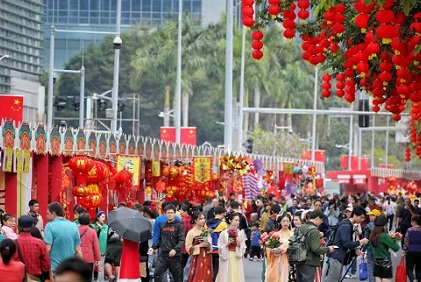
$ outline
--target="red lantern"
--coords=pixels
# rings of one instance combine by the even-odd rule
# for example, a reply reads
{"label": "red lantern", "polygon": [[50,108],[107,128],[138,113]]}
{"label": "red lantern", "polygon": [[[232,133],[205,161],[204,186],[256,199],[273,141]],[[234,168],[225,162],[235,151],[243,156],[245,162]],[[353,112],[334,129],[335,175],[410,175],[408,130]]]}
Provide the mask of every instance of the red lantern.
{"label": "red lantern", "polygon": [[102,162],[98,161],[93,161],[93,165],[92,169],[87,172],[87,183],[98,183],[104,180],[109,174],[109,170],[107,166]]}
{"label": "red lantern", "polygon": [[72,194],[77,197],[85,197],[89,195],[89,190],[86,185],[82,184],[75,186],[72,190]]}
{"label": "red lantern", "polygon": [[101,204],[103,198],[101,194],[97,193],[90,193],[84,200],[84,207],[89,209],[93,209],[99,207]]}
{"label": "red lantern", "polygon": [[255,50],[252,54],[252,56],[255,60],[259,60],[263,57],[263,53],[259,50]]}
{"label": "red lantern", "polygon": [[72,157],[69,161],[69,166],[72,171],[77,174],[81,174],[86,173],[92,169],[93,165],[93,161],[89,158],[85,156],[74,156],[76,157]]}

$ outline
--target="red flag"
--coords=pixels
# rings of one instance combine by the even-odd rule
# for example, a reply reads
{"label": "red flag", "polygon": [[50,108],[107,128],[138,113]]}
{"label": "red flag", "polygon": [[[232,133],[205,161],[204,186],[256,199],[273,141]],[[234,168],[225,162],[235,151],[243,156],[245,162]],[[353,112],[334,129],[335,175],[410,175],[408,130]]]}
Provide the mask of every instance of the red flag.
{"label": "red flag", "polygon": [[2,119],[11,120],[15,121],[17,124],[21,123],[23,119],[23,96],[1,95],[0,96],[0,120]]}
{"label": "red flag", "polygon": [[180,138],[181,144],[185,144],[189,145],[196,146],[196,127],[184,127],[182,128],[181,129],[181,134]]}
{"label": "red flag", "polygon": [[311,151],[307,150],[302,152],[302,156],[301,159],[304,160],[311,160]]}
{"label": "red flag", "polygon": [[341,155],[340,158],[340,168],[344,168],[344,169],[348,168],[348,156],[346,155]]}
{"label": "red flag", "polygon": [[[321,162],[325,162],[325,150],[315,150],[315,156],[314,161]],[[311,150],[307,150],[302,152],[302,155],[301,159],[304,160],[311,160],[312,155],[312,151]]]}
{"label": "red flag", "polygon": [[160,130],[160,139],[164,141],[171,142],[175,142],[176,140],[176,131],[174,127],[161,127]]}

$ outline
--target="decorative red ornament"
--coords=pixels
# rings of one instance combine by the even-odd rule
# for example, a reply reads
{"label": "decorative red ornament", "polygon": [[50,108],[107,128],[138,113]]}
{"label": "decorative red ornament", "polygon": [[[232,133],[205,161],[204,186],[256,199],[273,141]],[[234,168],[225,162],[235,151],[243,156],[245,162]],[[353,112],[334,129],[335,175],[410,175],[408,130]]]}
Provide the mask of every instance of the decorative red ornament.
{"label": "decorative red ornament", "polygon": [[81,184],[76,186],[72,189],[72,194],[77,197],[85,197],[89,195],[89,190],[85,184]]}
{"label": "decorative red ornament", "polygon": [[252,57],[257,60],[259,60],[263,57],[263,53],[259,50],[255,50],[252,54]]}
{"label": "decorative red ornament", "polygon": [[89,158],[86,156],[74,156],[76,157],[72,157],[69,161],[69,166],[72,171],[77,174],[81,174],[86,173],[92,169],[93,165],[93,161]]}

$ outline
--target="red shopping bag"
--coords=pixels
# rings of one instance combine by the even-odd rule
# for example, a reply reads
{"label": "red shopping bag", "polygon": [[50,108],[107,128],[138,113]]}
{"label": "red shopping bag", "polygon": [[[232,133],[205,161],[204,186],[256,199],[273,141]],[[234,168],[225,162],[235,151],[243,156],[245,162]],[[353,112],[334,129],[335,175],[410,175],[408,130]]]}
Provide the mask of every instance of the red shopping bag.
{"label": "red shopping bag", "polygon": [[395,282],[407,282],[407,278],[405,262],[405,258],[403,257],[402,257],[399,265],[397,266],[396,271],[396,275]]}

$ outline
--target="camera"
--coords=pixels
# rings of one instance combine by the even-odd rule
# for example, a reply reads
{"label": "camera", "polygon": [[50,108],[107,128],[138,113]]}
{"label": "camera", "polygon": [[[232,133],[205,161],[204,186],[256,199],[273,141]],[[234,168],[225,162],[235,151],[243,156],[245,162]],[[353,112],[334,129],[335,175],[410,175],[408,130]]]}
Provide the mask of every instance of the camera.
{"label": "camera", "polygon": [[115,37],[113,41],[114,49],[120,49],[122,44],[122,41],[120,37],[118,36],[116,37]]}

